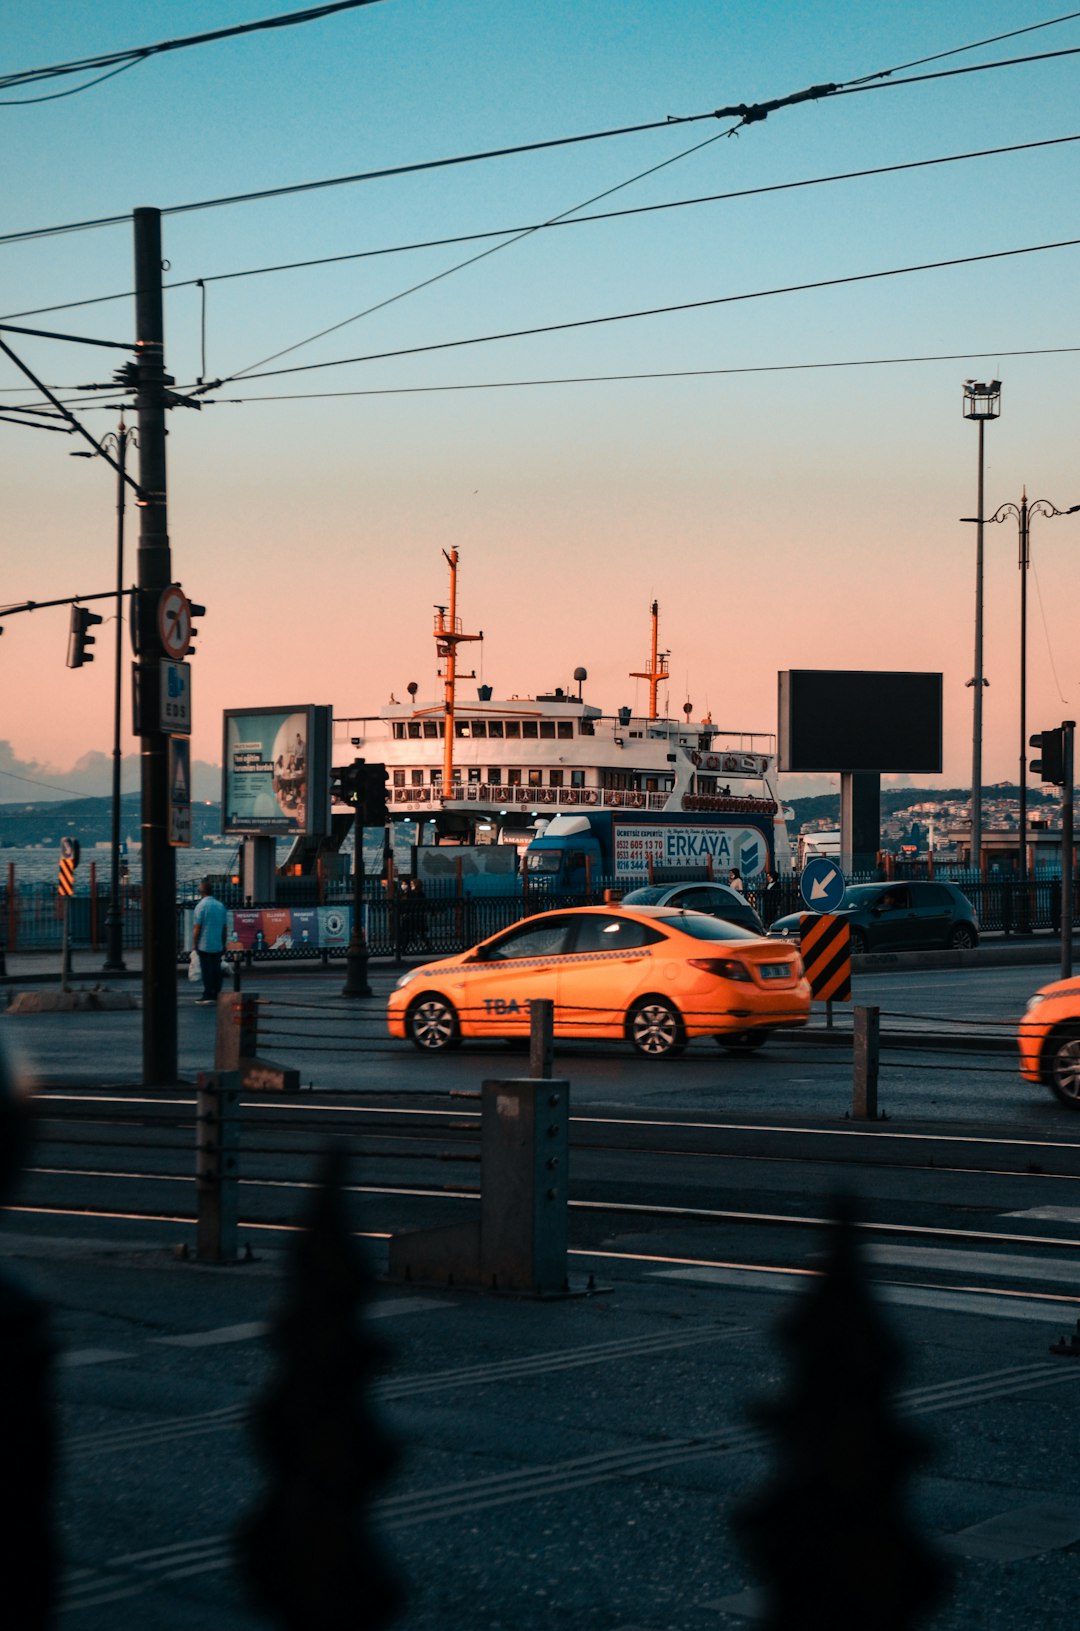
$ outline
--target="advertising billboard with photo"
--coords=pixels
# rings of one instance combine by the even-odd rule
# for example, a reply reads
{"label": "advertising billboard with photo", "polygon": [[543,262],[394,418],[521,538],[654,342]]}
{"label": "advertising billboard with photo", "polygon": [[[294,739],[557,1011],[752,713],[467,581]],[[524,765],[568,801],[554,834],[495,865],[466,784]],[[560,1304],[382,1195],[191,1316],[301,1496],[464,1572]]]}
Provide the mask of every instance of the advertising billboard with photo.
{"label": "advertising billboard with photo", "polygon": [[222,827],[223,833],[293,836],[322,836],[330,831],[330,779],[332,711],[329,706],[303,705],[294,707],[231,709],[224,712]]}

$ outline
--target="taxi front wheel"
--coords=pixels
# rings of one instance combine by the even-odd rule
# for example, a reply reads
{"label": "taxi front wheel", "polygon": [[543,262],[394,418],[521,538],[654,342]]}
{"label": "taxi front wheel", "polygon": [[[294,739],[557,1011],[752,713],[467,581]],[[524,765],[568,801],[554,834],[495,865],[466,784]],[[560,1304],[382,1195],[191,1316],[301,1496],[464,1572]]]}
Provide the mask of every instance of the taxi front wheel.
{"label": "taxi front wheel", "polygon": [[635,1005],[628,1016],[627,1031],[629,1039],[636,1050],[649,1057],[670,1057],[681,1053],[685,1046],[685,1034],[681,1016],[671,1004],[658,997],[644,999]]}
{"label": "taxi front wheel", "polygon": [[1080,1110],[1080,1028],[1073,1027],[1056,1035],[1051,1041],[1046,1058],[1047,1079],[1054,1094],[1062,1103],[1074,1110]]}
{"label": "taxi front wheel", "polygon": [[409,1008],[406,1018],[407,1036],[420,1051],[444,1051],[458,1046],[460,1042],[460,1031],[456,1011],[450,1003],[438,995],[431,994],[416,999]]}

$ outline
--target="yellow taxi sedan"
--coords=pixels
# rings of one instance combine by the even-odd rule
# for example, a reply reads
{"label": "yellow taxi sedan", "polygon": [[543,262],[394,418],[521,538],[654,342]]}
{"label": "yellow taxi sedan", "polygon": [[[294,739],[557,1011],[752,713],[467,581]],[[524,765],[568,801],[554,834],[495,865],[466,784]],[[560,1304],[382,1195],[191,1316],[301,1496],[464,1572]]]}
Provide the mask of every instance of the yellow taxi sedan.
{"label": "yellow taxi sedan", "polygon": [[1080,1110],[1080,976],[1045,985],[1030,998],[1018,1030],[1021,1075],[1027,1080],[1047,1086],[1062,1103],[1075,1110]]}
{"label": "yellow taxi sedan", "polygon": [[455,1047],[464,1038],[519,1038],[529,1035],[531,1002],[552,1001],[556,1037],[626,1039],[641,1054],[653,1057],[673,1056],[694,1037],[709,1037],[737,1052],[760,1047],[772,1029],[805,1025],[810,1011],[810,991],[797,949],[756,936],[743,927],[702,913],[663,907],[606,905],[543,913],[516,924],[463,953],[409,970],[399,981],[388,1002],[390,1035],[411,1041],[425,1053]]}

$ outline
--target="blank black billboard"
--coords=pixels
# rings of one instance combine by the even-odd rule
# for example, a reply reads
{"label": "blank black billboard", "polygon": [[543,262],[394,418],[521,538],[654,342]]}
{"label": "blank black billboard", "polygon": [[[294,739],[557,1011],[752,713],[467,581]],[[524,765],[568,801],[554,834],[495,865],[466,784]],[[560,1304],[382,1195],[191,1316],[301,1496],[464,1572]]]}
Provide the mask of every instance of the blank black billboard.
{"label": "blank black billboard", "polygon": [[779,769],[796,772],[822,772],[939,773],[942,768],[942,674],[926,672],[794,670],[779,673]]}

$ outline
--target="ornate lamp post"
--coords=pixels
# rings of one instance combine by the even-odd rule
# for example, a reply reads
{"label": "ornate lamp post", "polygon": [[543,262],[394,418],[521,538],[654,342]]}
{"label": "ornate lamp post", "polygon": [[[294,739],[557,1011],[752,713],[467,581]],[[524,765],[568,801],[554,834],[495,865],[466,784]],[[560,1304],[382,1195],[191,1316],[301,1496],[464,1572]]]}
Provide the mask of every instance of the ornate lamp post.
{"label": "ornate lamp post", "polygon": [[1031,516],[1059,517],[1080,510],[1080,503],[1062,511],[1045,498],[1028,502],[1025,488],[1020,504],[1008,503],[1001,506],[987,520],[997,524],[1010,517],[1016,517],[1019,532],[1020,608],[1019,771],[1019,854],[1018,879],[1020,884],[1021,924],[1026,930],[1028,919],[1028,905],[1026,891],[1028,876],[1027,847],[1027,731],[1026,727],[1027,617],[1027,575],[1029,564],[1029,529]]}
{"label": "ornate lamp post", "polygon": [[968,684],[974,689],[972,770],[970,863],[981,871],[982,821],[982,743],[983,689],[987,683],[983,675],[983,586],[984,428],[986,422],[1000,416],[1001,381],[995,380],[987,384],[968,380],[963,385],[963,416],[978,423],[977,540],[975,626],[975,672]]}

